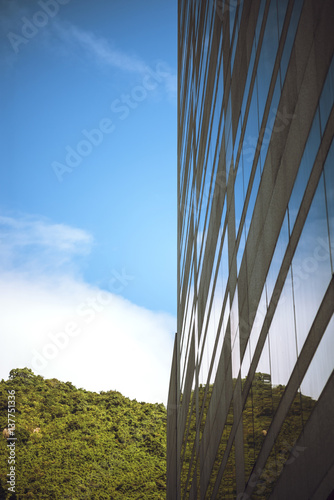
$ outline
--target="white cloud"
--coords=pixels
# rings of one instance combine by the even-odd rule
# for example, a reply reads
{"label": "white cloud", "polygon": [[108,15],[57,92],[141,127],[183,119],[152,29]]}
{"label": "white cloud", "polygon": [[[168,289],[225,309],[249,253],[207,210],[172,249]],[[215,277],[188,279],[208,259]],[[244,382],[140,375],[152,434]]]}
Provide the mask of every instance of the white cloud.
{"label": "white cloud", "polygon": [[59,251],[65,251],[71,253],[85,253],[90,250],[92,242],[92,236],[80,229],[70,227],[63,224],[51,224],[45,219],[25,215],[17,218],[6,216],[0,216],[0,226],[2,233],[0,237],[0,242],[1,248],[6,247],[22,247],[30,245],[37,245],[46,248],[52,248]]}
{"label": "white cloud", "polygon": [[56,279],[63,272],[74,274],[77,266],[72,258],[86,255],[90,252],[93,244],[93,237],[85,231],[62,224],[52,224],[45,218],[23,215],[17,217],[7,216],[0,216],[0,271],[5,272],[11,269],[20,270],[25,276],[46,273],[54,274]]}
{"label": "white cloud", "polygon": [[[145,61],[135,54],[130,54],[114,46],[111,40],[96,36],[94,33],[82,29],[70,23],[66,23],[56,20],[54,24],[55,33],[64,44],[67,52],[71,51],[81,50],[86,58],[91,60],[96,64],[102,67],[109,67],[115,70],[119,70],[126,73],[130,73],[143,78],[149,75],[154,71],[154,67],[150,67]],[[177,95],[177,77],[175,72],[171,69],[167,63],[160,61],[156,64],[163,67],[163,84],[168,97],[174,102]]]}
{"label": "white cloud", "polygon": [[112,46],[110,42],[103,38],[100,38],[91,32],[83,30],[73,25],[74,24],[56,22],[55,25],[56,31],[58,35],[63,41],[80,46],[85,51],[87,55],[91,56],[99,64],[110,66],[114,68],[129,72],[144,73],[147,71],[147,65],[138,57],[134,55],[130,55]]}
{"label": "white cloud", "polygon": [[[20,251],[34,242],[34,236],[38,243],[32,256],[28,255],[23,269],[17,269],[10,264],[0,278],[0,299],[3,311],[0,320],[0,327],[2,334],[2,347],[0,357],[0,377],[7,379],[10,369],[26,366],[47,378],[55,377],[65,381],[69,380],[76,386],[95,391],[118,390],[126,396],[141,401],[166,403],[170,370],[175,319],[167,314],[154,312],[138,306],[119,296],[92,286],[63,270],[58,274],[39,273],[35,265],[39,251],[53,241],[56,248],[70,260],[78,249],[85,248],[92,239],[86,232],[73,228],[31,219],[10,217],[1,219],[1,223],[10,227],[11,231],[7,230],[8,247],[15,251],[20,247]],[[36,228],[43,228],[41,234]]]}
{"label": "white cloud", "polygon": [[[25,5],[12,1],[0,18],[0,30],[6,38],[6,42],[0,49],[3,53],[2,58],[8,67],[17,61],[17,53],[23,49],[30,40],[38,41],[40,47],[64,57],[76,57],[85,64],[92,63],[102,69],[109,69],[123,73],[127,77],[134,76],[136,80],[147,77],[155,71],[158,66],[163,66],[163,78],[159,89],[164,89],[170,101],[175,105],[177,94],[177,78],[176,73],[165,61],[156,61],[154,65],[149,64],[134,52],[130,53],[117,46],[112,39],[99,36],[92,32],[83,29],[67,21],[61,20],[59,16],[50,17],[45,26],[39,27],[34,24],[34,15],[42,9],[32,10]],[[28,40],[24,35],[25,42],[22,42],[22,30],[25,24],[21,19],[27,19],[36,31]],[[15,34],[13,39],[7,39],[9,33]],[[15,36],[21,37],[18,41]]]}
{"label": "white cloud", "polygon": [[58,21],[54,23],[55,32],[60,39],[66,43],[67,48],[77,49],[78,48],[84,51],[85,55],[93,59],[94,62],[103,66],[107,66],[127,72],[141,73],[143,74],[147,72],[147,66],[137,55],[130,55],[123,51],[117,48],[112,46],[112,43],[104,38],[98,37],[93,33],[79,28],[73,24]]}

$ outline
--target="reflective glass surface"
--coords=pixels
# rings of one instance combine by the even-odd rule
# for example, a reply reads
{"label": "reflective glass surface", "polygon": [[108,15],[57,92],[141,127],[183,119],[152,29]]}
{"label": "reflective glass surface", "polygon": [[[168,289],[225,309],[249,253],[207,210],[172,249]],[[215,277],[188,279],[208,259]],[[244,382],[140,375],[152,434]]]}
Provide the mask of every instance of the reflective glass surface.
{"label": "reflective glass surface", "polygon": [[323,298],[331,278],[331,272],[328,231],[326,212],[324,182],[322,175],[307,218],[307,219],[300,237],[299,243],[292,263],[294,298],[296,317],[297,345],[299,353],[302,348],[309,331]]}
{"label": "reflective glass surface", "polygon": [[[334,152],[332,114],[334,95],[334,64],[330,49],[332,37],[324,14],[334,14],[334,4],[284,0],[194,2],[180,0],[179,85],[179,234],[178,359],[179,365],[177,390],[179,399],[177,426],[177,476],[181,486],[181,498],[267,500],[288,474],[290,464],[298,465],[296,451],[306,459],[307,454],[298,448],[301,437],[313,445],[309,429],[318,427],[314,417],[330,400],[327,391],[333,374],[334,326],[328,287],[332,286],[334,257]],[[328,472],[314,464],[317,482],[311,494]],[[321,308],[329,314],[325,322],[319,312]],[[293,478],[301,484],[303,476]]]}

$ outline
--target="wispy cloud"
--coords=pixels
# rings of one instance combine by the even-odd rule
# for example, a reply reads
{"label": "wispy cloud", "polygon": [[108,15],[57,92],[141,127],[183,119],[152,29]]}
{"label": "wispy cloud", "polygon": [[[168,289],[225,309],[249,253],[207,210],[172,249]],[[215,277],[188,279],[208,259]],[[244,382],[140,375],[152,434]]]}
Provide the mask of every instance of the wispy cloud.
{"label": "wispy cloud", "polygon": [[98,64],[105,66],[109,66],[113,68],[128,72],[144,74],[147,70],[147,64],[135,55],[130,55],[123,51],[117,48],[112,46],[112,43],[104,38],[97,37],[94,33],[81,29],[70,23],[66,23],[56,22],[54,25],[56,32],[60,39],[68,45],[80,47],[82,50]]}
{"label": "wispy cloud", "polygon": [[[112,41],[98,36],[92,32],[84,30],[70,23],[66,23],[58,20],[53,23],[56,36],[62,41],[67,50],[77,51],[79,49],[84,55],[84,57],[92,61],[101,68],[109,68],[120,71],[126,74],[131,74],[136,76],[143,77],[152,73],[152,69],[149,64],[136,54],[130,54],[115,46]],[[163,67],[163,82],[166,93],[171,100],[176,102],[177,88],[177,77],[175,72],[163,61],[156,61],[155,66],[158,64]]]}
{"label": "wispy cloud", "polygon": [[0,228],[1,232],[0,239],[1,245],[9,245],[13,247],[21,247],[33,244],[43,247],[51,248],[72,253],[80,253],[89,251],[93,240],[92,236],[85,231],[80,229],[71,227],[67,225],[50,223],[45,219],[24,215],[20,217],[0,216]]}
{"label": "wispy cloud", "polygon": [[[47,378],[56,377],[63,381],[71,380],[76,386],[96,391],[116,389],[128,397],[143,401],[166,403],[175,323],[175,318],[167,314],[151,311],[132,303],[121,296],[91,285],[70,272],[78,255],[89,252],[93,237],[80,229],[25,215],[17,216],[0,216],[0,227],[2,231],[1,248],[2,257],[5,251],[14,254],[14,258],[8,258],[0,276],[0,301],[2,305],[2,313],[0,317],[0,330],[2,334],[2,347],[0,355],[0,378],[7,378],[11,368],[27,366]],[[57,268],[36,265],[48,259],[55,262],[65,258],[70,265]],[[70,325],[75,325],[76,335],[68,334]],[[45,253],[53,248],[55,253],[50,257]],[[18,254],[22,258],[18,264]]]}
{"label": "wispy cloud", "polygon": [[[4,273],[9,269],[15,268],[21,272],[29,273],[30,272],[42,274],[47,268],[51,271],[59,273],[64,265],[69,263],[74,256],[87,255],[91,250],[93,243],[93,237],[84,230],[57,223],[52,223],[45,218],[43,218],[24,214],[19,216],[0,215],[0,267]],[[70,269],[66,267],[66,273]]]}
{"label": "wispy cloud", "polygon": [[[112,39],[99,36],[93,32],[81,28],[68,21],[62,20],[60,16],[49,17],[44,27],[33,26],[34,34],[27,39],[21,32],[25,24],[24,18],[31,20],[37,11],[31,8],[27,11],[27,5],[12,1],[11,7],[7,7],[0,18],[0,31],[7,40],[0,48],[4,53],[2,59],[7,64],[13,65],[17,60],[18,53],[25,49],[28,42],[38,43],[39,48],[54,52],[62,57],[77,57],[81,62],[93,64],[103,70],[108,69],[118,72],[127,78],[131,75],[137,79],[141,79],[151,74],[155,67],[159,65],[163,67],[163,87],[168,97],[175,105],[176,101],[177,83],[176,72],[164,61],[147,62],[139,55],[134,52],[125,51],[115,43]],[[8,39],[9,32],[15,37]]]}

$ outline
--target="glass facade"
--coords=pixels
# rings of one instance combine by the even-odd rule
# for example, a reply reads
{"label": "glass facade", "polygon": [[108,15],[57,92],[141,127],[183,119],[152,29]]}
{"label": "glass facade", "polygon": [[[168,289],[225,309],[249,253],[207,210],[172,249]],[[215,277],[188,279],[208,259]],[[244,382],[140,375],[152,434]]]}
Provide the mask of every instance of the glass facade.
{"label": "glass facade", "polygon": [[178,328],[176,336],[168,406],[168,499],[327,499],[334,490],[334,425],[334,375],[334,281],[333,277],[334,223],[334,57],[334,5],[332,0],[179,0],[178,87]]}

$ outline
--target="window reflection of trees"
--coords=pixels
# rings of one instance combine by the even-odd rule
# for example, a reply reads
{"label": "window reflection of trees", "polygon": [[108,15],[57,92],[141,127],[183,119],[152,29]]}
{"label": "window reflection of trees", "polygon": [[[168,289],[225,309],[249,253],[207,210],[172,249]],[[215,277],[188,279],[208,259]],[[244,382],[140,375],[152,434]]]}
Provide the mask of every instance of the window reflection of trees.
{"label": "window reflection of trees", "polygon": [[[243,410],[242,419],[244,442],[245,482],[257,483],[252,497],[256,500],[265,500],[269,497],[284,467],[293,462],[303,451],[300,447],[294,448],[299,437],[316,403],[315,399],[298,391],[292,403],[263,470],[259,470],[255,468],[256,461],[266,437],[274,415],[273,400],[281,401],[285,390],[285,385],[272,385],[270,373],[256,372]],[[197,476],[197,488],[200,488],[200,472],[205,466],[196,461],[197,455],[194,449],[197,428],[199,445],[203,436],[203,431],[212,391],[213,385],[207,387],[200,385],[198,389],[198,404],[200,409],[201,421],[196,426],[195,389],[191,394],[189,409],[182,449],[181,488],[181,497],[189,495],[193,478]],[[208,487],[206,491],[205,498],[209,499],[214,491],[220,467],[226,450],[234,420],[233,402],[232,398],[216,456],[210,475]],[[235,447],[233,442],[221,480],[216,498],[221,499],[236,499]]]}

